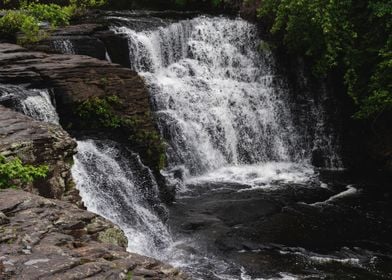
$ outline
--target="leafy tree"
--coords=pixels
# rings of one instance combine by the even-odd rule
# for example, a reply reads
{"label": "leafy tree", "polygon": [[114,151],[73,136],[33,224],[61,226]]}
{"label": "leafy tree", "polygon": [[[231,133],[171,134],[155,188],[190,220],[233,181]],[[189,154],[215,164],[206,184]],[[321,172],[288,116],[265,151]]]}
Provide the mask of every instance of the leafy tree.
{"label": "leafy tree", "polygon": [[19,158],[15,158],[8,161],[3,155],[0,155],[0,189],[11,188],[16,188],[16,186],[25,185],[23,184],[32,183],[35,179],[47,177],[48,170],[48,166],[43,165],[36,167],[27,164],[23,164]]}
{"label": "leafy tree", "polygon": [[384,111],[392,109],[392,94],[391,90],[392,66],[392,2],[388,0],[327,0],[262,0],[258,13],[265,22],[271,22],[270,31],[274,36],[283,41],[287,48],[293,53],[307,56],[313,63],[313,73],[318,76],[324,76],[334,69],[341,69],[344,73],[344,80],[346,84],[348,93],[360,108],[354,117],[361,118],[372,118]]}

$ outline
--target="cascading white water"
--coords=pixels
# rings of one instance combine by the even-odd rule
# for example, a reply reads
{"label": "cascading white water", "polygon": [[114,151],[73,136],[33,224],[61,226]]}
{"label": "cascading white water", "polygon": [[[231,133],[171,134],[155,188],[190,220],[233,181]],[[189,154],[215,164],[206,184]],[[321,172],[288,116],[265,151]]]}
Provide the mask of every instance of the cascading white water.
{"label": "cascading white water", "polygon": [[156,208],[162,208],[159,202],[157,185],[149,169],[142,164],[138,156],[130,153],[130,158],[125,158],[120,150],[113,143],[88,140],[86,141],[78,141],[78,152],[75,158],[75,163],[72,168],[72,174],[84,203],[88,209],[110,220],[121,227],[128,239],[128,251],[158,258],[163,254],[165,248],[169,247],[172,242],[169,232],[157,213]]}
{"label": "cascading white water", "polygon": [[53,46],[55,50],[63,54],[75,54],[75,50],[71,40],[67,39],[61,39],[53,41]]}
{"label": "cascading white water", "polygon": [[255,26],[240,19],[235,19],[199,17],[191,20],[187,20],[151,31],[136,32],[126,27],[113,27],[114,32],[126,34],[129,39],[130,63],[134,70],[138,71],[147,81],[162,133],[169,142],[168,155],[169,167],[184,166],[187,175],[194,176],[229,166],[238,166],[275,161],[284,162],[310,163],[311,151],[301,143],[301,134],[293,123],[288,96],[288,91],[282,79],[275,75],[273,55],[267,50],[261,50]]}
{"label": "cascading white water", "polygon": [[26,89],[20,86],[14,85],[0,85],[0,101],[6,102],[7,99],[10,106],[17,111],[18,111],[37,120],[57,124],[59,124],[59,118],[56,109],[52,103],[50,95],[48,89]]}
{"label": "cascading white water", "polygon": [[23,100],[22,100],[20,105],[22,110],[24,114],[29,116],[35,119],[43,121],[52,123],[59,124],[59,118],[57,114],[56,109],[52,104],[48,90],[32,90],[36,91],[36,95],[29,96]]}

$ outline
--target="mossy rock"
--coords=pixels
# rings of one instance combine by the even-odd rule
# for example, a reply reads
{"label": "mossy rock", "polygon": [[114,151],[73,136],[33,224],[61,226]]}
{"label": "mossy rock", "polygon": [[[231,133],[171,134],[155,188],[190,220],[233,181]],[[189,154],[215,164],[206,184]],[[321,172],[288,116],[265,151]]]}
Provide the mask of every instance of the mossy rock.
{"label": "mossy rock", "polygon": [[128,244],[127,238],[122,230],[116,227],[111,228],[107,229],[104,231],[99,233],[98,238],[99,241],[105,243],[111,244],[126,248]]}

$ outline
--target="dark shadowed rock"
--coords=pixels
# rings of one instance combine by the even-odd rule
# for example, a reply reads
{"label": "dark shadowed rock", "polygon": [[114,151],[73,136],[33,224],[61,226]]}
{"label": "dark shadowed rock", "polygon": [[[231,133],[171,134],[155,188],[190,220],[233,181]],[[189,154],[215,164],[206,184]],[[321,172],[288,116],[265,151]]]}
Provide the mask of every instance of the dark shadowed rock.
{"label": "dark shadowed rock", "polygon": [[[137,276],[141,279],[186,279],[184,275],[177,270],[156,260],[131,253],[125,251],[124,235],[121,230],[106,220],[66,202],[46,199],[26,192],[14,190],[0,191],[0,210],[8,220],[6,225],[0,225],[0,279],[7,279],[86,279],[130,279]],[[112,238],[101,238],[109,234]]]}

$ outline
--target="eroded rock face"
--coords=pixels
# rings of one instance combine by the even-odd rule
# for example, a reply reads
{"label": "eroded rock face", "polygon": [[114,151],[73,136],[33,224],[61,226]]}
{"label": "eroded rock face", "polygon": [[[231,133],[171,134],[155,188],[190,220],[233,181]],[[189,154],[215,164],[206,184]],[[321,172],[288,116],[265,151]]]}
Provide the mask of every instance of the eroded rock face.
{"label": "eroded rock face", "polygon": [[175,269],[158,261],[135,254],[126,253],[125,248],[126,244],[124,235],[121,230],[106,220],[66,202],[46,199],[23,191],[11,190],[0,191],[0,279],[7,279],[84,279],[88,277],[92,279],[146,279],[185,279],[185,276]]}
{"label": "eroded rock face", "polygon": [[69,190],[73,187],[73,183],[70,170],[76,150],[76,143],[60,126],[52,124],[36,121],[24,115],[0,106],[0,153],[7,158],[18,157],[25,163],[36,165],[48,164],[49,170],[47,177],[34,183],[26,186],[26,190],[51,198],[61,198],[65,192]]}
{"label": "eroded rock face", "polygon": [[141,155],[143,162],[153,169],[157,170],[158,162],[154,159],[149,158],[148,151],[150,147],[144,146],[137,147],[130,142],[128,137],[124,137],[125,133],[121,131],[116,134],[102,126],[92,128],[83,117],[76,113],[78,105],[93,98],[100,98],[115,97],[117,105],[115,114],[120,118],[127,119],[137,119],[140,127],[151,133],[158,133],[150,110],[149,95],[143,80],[136,72],[116,64],[86,56],[53,54],[31,51],[13,44],[0,44],[0,83],[11,84],[27,84],[33,88],[50,88],[54,90],[60,122],[65,129],[71,133],[75,132],[79,135],[97,136],[97,135],[123,142]]}

